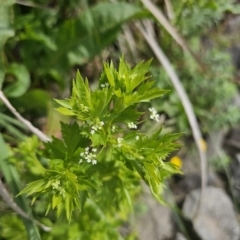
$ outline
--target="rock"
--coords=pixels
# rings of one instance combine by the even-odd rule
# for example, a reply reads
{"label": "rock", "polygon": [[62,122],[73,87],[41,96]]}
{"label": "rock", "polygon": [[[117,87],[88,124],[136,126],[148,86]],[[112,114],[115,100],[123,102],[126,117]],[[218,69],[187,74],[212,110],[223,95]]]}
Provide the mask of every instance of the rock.
{"label": "rock", "polygon": [[236,154],[236,157],[232,159],[232,160],[230,164],[230,178],[231,190],[233,195],[236,199],[240,199],[240,167],[240,161],[238,159],[238,154]]}
{"label": "rock", "polygon": [[170,209],[162,205],[155,200],[151,193],[145,193],[142,199],[142,200],[147,206],[147,211],[144,215],[140,216],[138,216],[136,221],[137,223],[137,229],[139,237],[140,240],[164,240],[173,238],[174,234],[174,224],[172,218]]}
{"label": "rock", "polygon": [[176,235],[176,236],[175,240],[187,240],[187,239],[182,233],[178,232]]}
{"label": "rock", "polygon": [[[239,226],[235,216],[233,205],[226,193],[222,189],[213,187],[207,187],[204,192],[201,210],[196,218],[192,220],[194,228],[198,235],[204,240],[238,240],[240,235]],[[183,212],[187,218],[192,219],[195,212],[198,201],[200,194],[200,190],[198,189],[193,191],[186,197],[183,208]]]}

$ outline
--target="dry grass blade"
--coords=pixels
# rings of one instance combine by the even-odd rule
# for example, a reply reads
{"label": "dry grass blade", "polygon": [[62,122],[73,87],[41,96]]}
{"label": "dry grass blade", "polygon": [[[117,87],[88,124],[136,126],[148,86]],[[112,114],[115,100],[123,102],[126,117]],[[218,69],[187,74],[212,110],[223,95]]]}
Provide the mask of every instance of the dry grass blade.
{"label": "dry grass blade", "polygon": [[17,213],[21,216],[29,220],[31,220],[35,222],[36,224],[37,225],[43,229],[43,230],[47,232],[51,230],[51,227],[48,227],[44,225],[38,221],[33,219],[25,212],[14,202],[4,185],[0,178],[0,194],[5,202],[7,203],[9,207],[10,207]]}
{"label": "dry grass blade", "polygon": [[14,114],[17,119],[25,125],[26,125],[27,128],[41,140],[44,142],[47,142],[52,140],[49,138],[43,133],[38,129],[32,125],[32,123],[22,117],[11,104],[5,96],[3,92],[0,89],[0,98],[9,110]]}
{"label": "dry grass blade", "polygon": [[174,13],[172,7],[171,0],[165,0],[166,9],[167,11],[168,17],[170,20],[174,19]]}
{"label": "dry grass blade", "polygon": [[183,50],[188,52],[191,55],[198,65],[200,71],[201,70],[203,72],[207,71],[206,70],[204,66],[199,59],[191,49],[187,43],[186,41],[171,24],[164,15],[160,9],[156,6],[149,0],[141,0],[144,5],[158,21],[166,30],[173,38],[183,49]]}
{"label": "dry grass blade", "polygon": [[136,25],[153,51],[159,61],[165,69],[178,95],[181,101],[185,111],[188,118],[189,123],[191,127],[194,139],[196,143],[200,157],[201,165],[201,196],[198,205],[197,210],[193,218],[197,217],[199,211],[201,206],[201,201],[203,194],[205,188],[207,183],[206,180],[206,154],[201,145],[202,141],[202,135],[200,130],[198,124],[196,117],[194,113],[192,105],[185,90],[182,85],[177,75],[170,62],[160,47],[156,40],[154,35],[153,35],[151,30],[152,26],[149,22],[145,22],[146,28],[145,28],[139,24]]}

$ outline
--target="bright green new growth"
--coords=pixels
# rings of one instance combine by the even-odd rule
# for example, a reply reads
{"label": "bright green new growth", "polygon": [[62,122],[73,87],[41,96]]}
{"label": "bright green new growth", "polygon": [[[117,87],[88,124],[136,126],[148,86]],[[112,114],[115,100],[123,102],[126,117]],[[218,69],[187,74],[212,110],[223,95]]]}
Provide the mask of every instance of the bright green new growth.
{"label": "bright green new growth", "polygon": [[47,210],[47,214],[50,209],[57,209],[57,217],[61,214],[62,210],[66,211],[67,219],[70,221],[73,210],[82,208],[86,201],[91,201],[100,206],[109,206],[108,210],[112,208],[113,212],[127,205],[131,208],[134,189],[139,185],[142,178],[149,186],[154,197],[162,203],[162,193],[164,180],[172,174],[181,172],[176,165],[164,161],[168,154],[180,146],[175,142],[180,134],[172,134],[160,135],[161,129],[155,132],[152,136],[148,136],[139,130],[139,119],[148,118],[158,121],[158,115],[154,108],[150,108],[148,113],[138,111],[138,104],[142,102],[148,102],[152,99],[162,96],[167,91],[156,88],[153,81],[146,75],[149,70],[150,61],[145,63],[141,62],[132,69],[121,57],[118,71],[114,68],[113,64],[104,64],[104,68],[99,81],[99,88],[91,90],[87,79],[83,79],[78,71],[76,79],[73,83],[72,95],[69,99],[61,100],[55,100],[62,106],[56,110],[65,115],[74,116],[78,119],[73,125],[61,123],[62,140],[53,137],[51,142],[45,143],[45,148],[41,154],[48,160],[49,166],[45,171],[42,179],[29,183],[21,193],[34,194],[32,202],[45,193],[49,200]]}

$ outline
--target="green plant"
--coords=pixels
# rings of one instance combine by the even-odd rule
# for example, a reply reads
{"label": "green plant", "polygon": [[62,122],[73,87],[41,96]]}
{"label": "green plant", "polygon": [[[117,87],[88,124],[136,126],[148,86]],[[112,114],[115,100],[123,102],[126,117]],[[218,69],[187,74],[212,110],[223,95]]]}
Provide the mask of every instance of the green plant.
{"label": "green plant", "polygon": [[[149,70],[150,61],[145,63],[141,62],[136,67],[132,68],[121,58],[118,70],[111,64],[104,63],[104,69],[100,77],[98,88],[94,90],[90,89],[87,79],[83,80],[79,72],[73,84],[71,98],[55,101],[62,106],[56,109],[63,114],[76,117],[76,121],[72,124],[61,123],[62,139],[52,138],[51,142],[44,143],[44,149],[38,148],[39,144],[33,139],[21,144],[21,148],[15,150],[15,157],[10,161],[19,168],[29,172],[27,180],[33,179],[20,194],[33,195],[32,203],[44,200],[44,205],[49,213],[50,209],[56,209],[58,218],[64,209],[69,222],[73,216],[76,222],[76,215],[80,222],[87,217],[90,221],[94,221],[94,213],[102,221],[98,224],[116,225],[121,219],[125,219],[131,209],[134,196],[139,192],[140,180],[143,179],[149,186],[154,196],[158,201],[163,202],[162,193],[165,179],[175,173],[181,173],[176,165],[165,161],[166,157],[179,146],[176,141],[180,134],[161,134],[161,128],[149,136],[140,131],[141,123],[147,120],[149,113],[151,120],[158,120],[158,115],[154,108],[149,108],[148,113],[138,111],[139,103],[148,102],[152,99],[162,96],[167,91],[154,87],[155,82],[146,75]],[[96,224],[96,233],[92,230],[88,234],[102,235]],[[74,209],[82,210],[78,214]],[[112,231],[105,226],[107,232]],[[101,237],[97,239],[105,239]]]}

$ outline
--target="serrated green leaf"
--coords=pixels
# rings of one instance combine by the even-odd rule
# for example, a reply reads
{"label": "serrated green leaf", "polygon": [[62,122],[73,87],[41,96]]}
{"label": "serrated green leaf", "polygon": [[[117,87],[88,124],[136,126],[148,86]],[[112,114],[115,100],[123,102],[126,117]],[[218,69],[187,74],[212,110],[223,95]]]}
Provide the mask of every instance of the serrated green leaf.
{"label": "serrated green leaf", "polygon": [[149,140],[151,141],[156,140],[157,140],[157,139],[161,133],[162,131],[162,127],[161,127],[154,133],[153,133]]}
{"label": "serrated green leaf", "polygon": [[37,180],[32,182],[28,184],[27,185],[20,193],[18,193],[17,197],[25,193],[29,196],[30,195],[35,193],[36,192],[41,192],[45,187],[46,182],[45,181],[44,179],[39,179],[41,180]]}
{"label": "serrated green leaf", "polygon": [[143,95],[139,95],[139,96],[137,100],[143,102],[147,102],[153,99],[161,97],[163,95],[168,92],[168,90],[164,90],[156,88],[153,88],[153,89],[146,91]]}
{"label": "serrated green leaf", "polygon": [[84,81],[79,71],[77,71],[76,78],[76,79],[73,83],[73,88],[72,93],[73,91],[73,97],[77,97],[79,101],[79,104],[82,104],[87,107],[91,109],[92,109],[92,104],[90,91],[88,83],[88,80]]}
{"label": "serrated green leaf", "polygon": [[128,203],[128,204],[131,209],[132,210],[133,210],[133,206],[131,197],[128,190],[124,187],[123,186],[123,191]]}
{"label": "serrated green leaf", "polygon": [[144,112],[139,112],[134,108],[130,107],[128,108],[123,111],[115,118],[114,117],[113,123],[120,122],[136,122],[138,119],[143,113]]}
{"label": "serrated green leaf", "polygon": [[115,88],[115,75],[114,77],[115,70],[113,66],[113,65],[112,61],[110,64],[105,63],[104,66],[104,72],[108,81],[110,85],[110,86]]}
{"label": "serrated green leaf", "polygon": [[33,197],[32,196],[31,205],[33,205],[36,200],[42,193],[37,193],[39,194],[35,193]]}
{"label": "serrated green leaf", "polygon": [[52,209],[54,209],[59,206],[59,203],[60,205],[63,200],[62,197],[56,194],[53,194],[52,199]]}
{"label": "serrated green leaf", "polygon": [[146,74],[149,70],[150,66],[152,60],[148,60],[150,61],[144,62],[143,61],[136,65],[132,70],[130,74],[131,82],[131,88],[130,90],[132,91],[144,81],[147,79]]}
{"label": "serrated green leaf", "polygon": [[139,102],[139,100],[138,102],[139,96],[137,92],[135,92],[133,93],[128,95],[124,95],[124,103],[126,107],[133,105]]}
{"label": "serrated green leaf", "polygon": [[97,117],[101,119],[103,111],[104,111],[107,106],[109,106],[110,101],[112,97],[113,90],[111,88],[107,89],[106,88],[101,90],[97,90],[93,92],[92,93],[92,101],[93,109],[92,113],[95,118],[97,118]]}
{"label": "serrated green leaf", "polygon": [[49,212],[51,208],[51,203],[48,203],[45,215],[46,216]]}
{"label": "serrated green leaf", "polygon": [[52,135],[52,140],[53,141],[44,143],[45,148],[43,152],[44,154],[47,158],[58,159],[65,159],[67,151],[67,149],[63,142],[63,141],[60,140],[53,136]]}
{"label": "serrated green leaf", "polygon": [[93,183],[88,180],[84,179],[80,179],[79,182],[79,187],[77,188],[80,188],[78,189],[82,191],[87,189],[92,188],[96,189],[97,187],[97,186],[93,184]]}
{"label": "serrated green leaf", "polygon": [[124,57],[123,55],[120,59],[118,73],[118,80],[124,84],[125,87],[126,85],[126,93],[131,92],[131,81],[130,77],[131,77],[130,75],[131,69],[129,65],[129,64],[126,63],[124,59]]}
{"label": "serrated green leaf", "polygon": [[174,173],[182,174],[182,172],[179,168],[179,167],[174,164],[173,164],[170,162],[164,162],[164,164],[160,167],[163,169],[167,171],[171,174],[176,174]]}
{"label": "serrated green leaf", "polygon": [[84,140],[83,139],[82,135],[80,135],[79,127],[77,123],[75,121],[72,125],[61,122],[61,124],[62,136],[67,149],[68,154],[72,155],[74,152],[79,146],[79,143]]}
{"label": "serrated green leaf", "polygon": [[70,222],[73,209],[72,197],[68,194],[66,194],[65,199],[65,208],[66,212],[67,220]]}
{"label": "serrated green leaf", "polygon": [[62,212],[64,208],[64,206],[63,202],[59,202],[58,206],[57,207],[57,217],[59,217]]}
{"label": "serrated green leaf", "polygon": [[53,100],[55,101],[59,104],[65,108],[70,109],[72,109],[72,107],[69,101],[69,99],[60,100],[56,99]]}
{"label": "serrated green leaf", "polygon": [[102,135],[104,134],[100,134],[96,133],[95,134],[90,137],[90,138],[92,142],[92,146],[96,146],[103,145],[105,146],[106,144],[106,140],[105,136]]}
{"label": "serrated green leaf", "polygon": [[138,94],[141,95],[142,95],[150,89],[152,88],[152,87],[155,83],[156,82],[152,80],[148,80],[150,81],[147,81],[141,84],[137,89]]}
{"label": "serrated green leaf", "polygon": [[56,108],[57,111],[62,114],[68,116],[75,116],[76,114],[71,110],[67,108],[61,107],[60,108]]}
{"label": "serrated green leaf", "polygon": [[81,191],[80,194],[80,202],[81,210],[83,208],[86,202],[88,196],[88,192],[86,191]]}
{"label": "serrated green leaf", "polygon": [[146,169],[146,178],[149,184],[151,191],[153,195],[159,202],[164,203],[163,199],[162,198],[163,186],[163,182],[161,178],[160,173],[157,169],[157,168],[150,164],[146,163],[144,163],[144,165]]}

